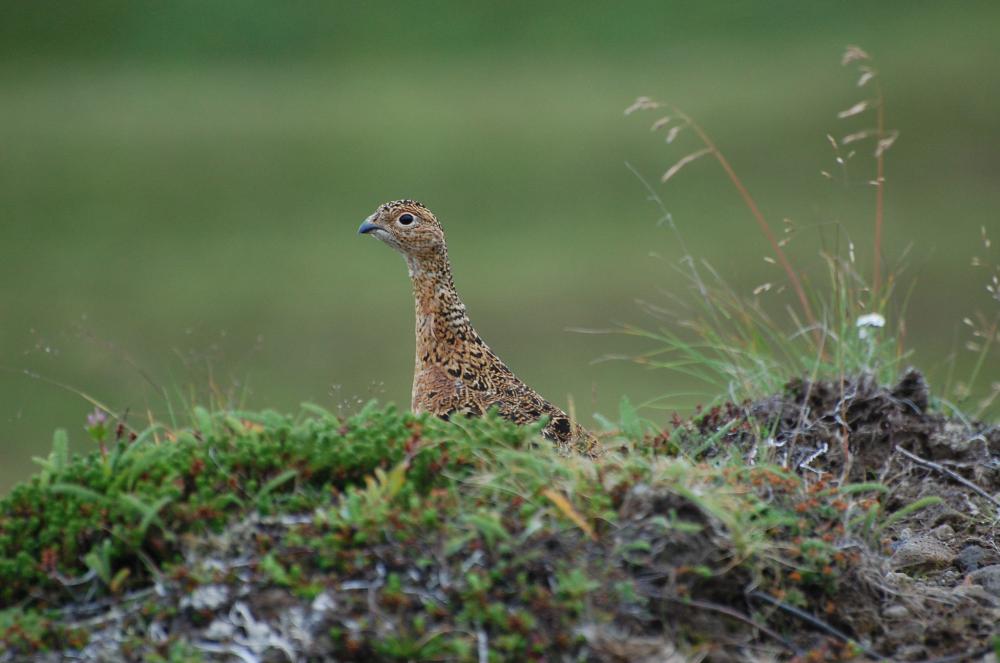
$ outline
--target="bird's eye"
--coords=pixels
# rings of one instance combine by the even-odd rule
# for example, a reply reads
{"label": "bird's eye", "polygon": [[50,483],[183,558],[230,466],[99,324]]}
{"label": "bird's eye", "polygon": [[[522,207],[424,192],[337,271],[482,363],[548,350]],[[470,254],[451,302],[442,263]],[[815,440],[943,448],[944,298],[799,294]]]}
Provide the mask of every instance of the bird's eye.
{"label": "bird's eye", "polygon": [[404,213],[398,217],[397,221],[401,225],[407,226],[412,224],[415,219],[413,215],[409,213]]}

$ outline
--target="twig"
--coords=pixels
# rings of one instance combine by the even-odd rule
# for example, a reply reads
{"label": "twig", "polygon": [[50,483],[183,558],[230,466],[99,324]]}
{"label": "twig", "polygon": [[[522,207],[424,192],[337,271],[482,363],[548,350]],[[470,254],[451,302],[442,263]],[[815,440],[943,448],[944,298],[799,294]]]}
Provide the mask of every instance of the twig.
{"label": "twig", "polygon": [[877,96],[877,130],[876,139],[878,143],[876,158],[877,167],[876,182],[876,213],[875,217],[873,271],[872,304],[872,310],[879,310],[878,301],[879,291],[881,284],[881,264],[880,266],[884,215],[885,161],[885,151],[882,147],[882,142],[885,138],[884,119],[885,114],[884,105],[884,99],[879,82],[875,81]]}
{"label": "twig", "polygon": [[957,663],[963,661],[968,661],[981,658],[995,651],[994,647],[990,646],[971,652],[964,652],[931,659],[926,659],[917,663]]}
{"label": "twig", "polygon": [[54,611],[62,620],[73,620],[77,622],[99,616],[113,608],[122,606],[142,600],[153,594],[154,588],[150,587],[132,592],[119,597],[112,597],[83,604],[72,604],[59,608]]}
{"label": "twig", "polygon": [[922,458],[897,445],[895,449],[916,463],[942,473],[972,490],[999,508],[1000,508],[1000,501],[975,484],[963,477],[959,474],[939,464]]}
{"label": "twig", "polygon": [[488,663],[489,656],[488,637],[484,629],[480,626],[476,629],[477,645],[477,655],[479,663]]}
{"label": "twig", "polygon": [[726,606],[714,603],[702,601],[694,599],[685,599],[666,597],[671,601],[685,605],[703,609],[720,613],[747,624],[754,628],[759,630],[778,642],[784,647],[790,651],[794,652],[797,656],[803,654],[802,650],[773,630],[766,626],[754,621],[748,616]]}
{"label": "twig", "polygon": [[809,613],[775,598],[763,592],[757,591],[751,591],[748,596],[769,603],[810,624],[820,630],[847,643],[853,644],[859,648],[868,656],[877,660],[892,660],[887,657],[880,655],[862,644],[853,638]]}
{"label": "twig", "polygon": [[780,245],[770,226],[751,195],[728,161],[702,127],[683,111],[670,103],[669,108],[683,121],[687,123],[720,164],[754,218],[786,274],[797,296],[810,327],[815,327],[815,333],[819,336],[818,324],[800,279]]}

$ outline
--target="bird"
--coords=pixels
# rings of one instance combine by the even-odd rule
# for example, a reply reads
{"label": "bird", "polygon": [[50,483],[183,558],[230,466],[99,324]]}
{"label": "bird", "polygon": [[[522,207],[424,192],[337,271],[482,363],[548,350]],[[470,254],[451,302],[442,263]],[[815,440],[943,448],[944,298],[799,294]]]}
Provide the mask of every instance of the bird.
{"label": "bird", "polygon": [[548,417],[542,433],[564,453],[578,452],[591,456],[600,455],[599,443],[593,435],[519,379],[490,348],[471,324],[464,304],[455,287],[442,224],[428,208],[416,200],[404,199],[383,203],[359,226],[358,233],[376,238],[402,254],[406,262],[413,291],[416,317],[416,347],[411,409],[418,413],[430,413],[446,420],[455,415],[480,416],[494,407],[501,417],[518,424],[528,424]]}

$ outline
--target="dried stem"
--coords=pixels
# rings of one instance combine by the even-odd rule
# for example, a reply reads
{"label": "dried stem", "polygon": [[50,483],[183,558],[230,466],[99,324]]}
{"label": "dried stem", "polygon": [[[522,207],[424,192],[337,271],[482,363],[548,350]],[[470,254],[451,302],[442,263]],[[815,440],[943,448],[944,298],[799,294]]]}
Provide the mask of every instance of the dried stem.
{"label": "dried stem", "polygon": [[953,471],[937,463],[927,460],[916,455],[897,445],[894,449],[899,452],[914,462],[918,464],[941,473],[958,482],[970,489],[996,506],[1000,508],[1000,501],[972,482]]}
{"label": "dried stem", "polygon": [[808,323],[819,341],[821,333],[807,296],[797,273],[779,244],[774,232],[747,189],[728,161],[702,127],[683,111],[672,104],[669,106],[679,119],[687,123],[720,164],[755,219],[762,232],[770,244],[773,252],[784,270],[797,296]]}
{"label": "dried stem", "polygon": [[885,658],[862,644],[857,640],[811,614],[794,606],[777,599],[761,591],[753,591],[748,594],[749,597],[766,602],[806,622],[820,630],[846,643],[852,644],[857,647],[868,656],[877,660],[881,660]]}
{"label": "dried stem", "polygon": [[749,625],[767,635],[779,643],[788,650],[793,652],[797,655],[801,655],[801,650],[788,640],[772,629],[754,620],[750,617],[736,610],[720,604],[694,599],[687,599],[683,600],[671,597],[666,597],[670,600],[688,606],[716,612],[725,615]]}
{"label": "dried stem", "polygon": [[877,105],[877,148],[876,161],[877,165],[876,184],[876,202],[874,240],[872,302],[873,311],[878,309],[878,298],[881,285],[881,248],[884,216],[885,160],[885,151],[882,147],[882,142],[885,138],[884,121],[884,98],[880,85],[876,79]]}

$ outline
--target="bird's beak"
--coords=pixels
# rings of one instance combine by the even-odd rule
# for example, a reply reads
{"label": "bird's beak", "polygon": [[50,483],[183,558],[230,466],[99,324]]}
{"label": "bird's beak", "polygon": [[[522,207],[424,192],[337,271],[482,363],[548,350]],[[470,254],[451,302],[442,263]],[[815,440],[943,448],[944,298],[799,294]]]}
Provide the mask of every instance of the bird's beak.
{"label": "bird's beak", "polygon": [[371,221],[374,215],[367,218],[360,226],[358,230],[358,234],[366,234],[370,232],[379,228],[379,226]]}

